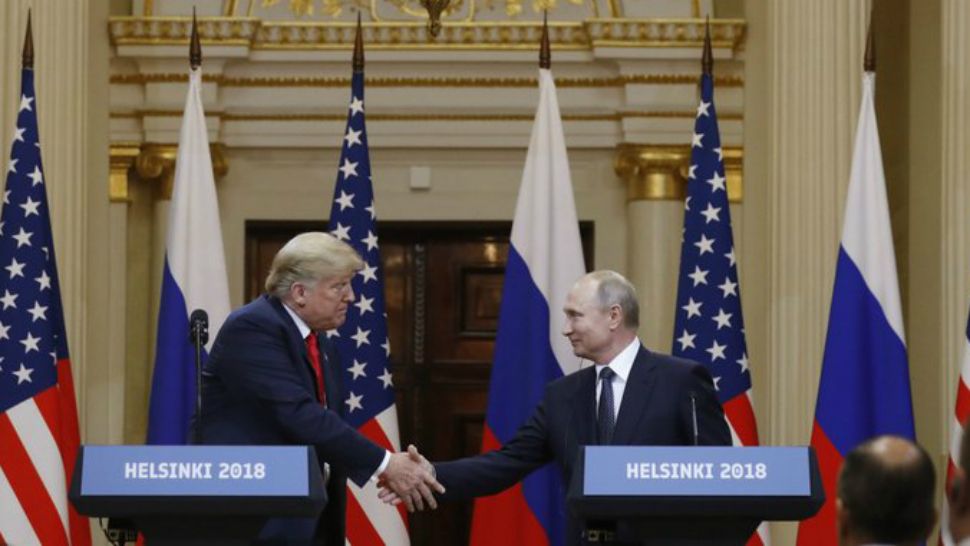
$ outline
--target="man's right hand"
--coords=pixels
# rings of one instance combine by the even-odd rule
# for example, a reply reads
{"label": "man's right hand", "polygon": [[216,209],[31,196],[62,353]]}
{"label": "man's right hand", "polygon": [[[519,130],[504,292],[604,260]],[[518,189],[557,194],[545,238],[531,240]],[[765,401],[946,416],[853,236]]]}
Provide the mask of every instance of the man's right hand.
{"label": "man's right hand", "polygon": [[437,508],[437,503],[434,497],[434,492],[445,493],[444,487],[435,479],[433,467],[418,452],[414,446],[409,446],[409,452],[392,454],[387,467],[380,477],[381,485],[392,492],[400,501],[404,502],[409,512],[424,509],[425,503],[432,509]]}

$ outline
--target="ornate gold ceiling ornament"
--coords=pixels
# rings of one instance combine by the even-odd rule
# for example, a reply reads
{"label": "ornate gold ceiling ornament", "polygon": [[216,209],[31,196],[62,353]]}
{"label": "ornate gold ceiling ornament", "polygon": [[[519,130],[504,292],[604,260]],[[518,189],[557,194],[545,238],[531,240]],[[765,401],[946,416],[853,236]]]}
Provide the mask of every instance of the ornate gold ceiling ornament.
{"label": "ornate gold ceiling ornament", "polygon": [[[113,43],[117,45],[188,45],[191,32],[192,17],[146,17],[122,16],[109,18],[109,29]],[[259,19],[238,17],[200,17],[198,21],[198,31],[203,45],[235,45],[250,46],[253,42],[260,23]]]}
{"label": "ornate gold ceiling ornament", "polygon": [[[178,144],[142,143],[139,152],[134,160],[135,171],[140,179],[158,182],[160,196],[164,199],[171,199],[174,181],[175,166],[178,148]],[[228,163],[224,152],[225,146],[220,143],[209,143],[214,177],[221,178],[228,172]],[[183,112],[179,112],[177,116],[181,116]]]}
{"label": "ornate gold ceiling ornament", "polygon": [[427,11],[428,17],[428,31],[431,37],[436,39],[440,33],[441,27],[441,17],[444,11],[448,9],[451,0],[419,0],[422,7]]}

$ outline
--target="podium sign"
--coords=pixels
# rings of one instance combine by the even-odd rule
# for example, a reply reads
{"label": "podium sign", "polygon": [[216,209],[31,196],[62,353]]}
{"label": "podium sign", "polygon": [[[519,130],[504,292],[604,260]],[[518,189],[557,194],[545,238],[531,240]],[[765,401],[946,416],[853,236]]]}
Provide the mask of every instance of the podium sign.
{"label": "podium sign", "polygon": [[585,452],[585,468],[583,493],[588,496],[718,496],[744,497],[749,496],[808,496],[811,492],[808,450],[797,447],[754,447],[741,449],[733,447],[715,447],[587,446]]}
{"label": "podium sign", "polygon": [[81,470],[80,494],[84,496],[153,496],[277,497],[282,496],[300,497],[308,495],[308,460],[306,447],[300,446],[85,446],[84,466]]}

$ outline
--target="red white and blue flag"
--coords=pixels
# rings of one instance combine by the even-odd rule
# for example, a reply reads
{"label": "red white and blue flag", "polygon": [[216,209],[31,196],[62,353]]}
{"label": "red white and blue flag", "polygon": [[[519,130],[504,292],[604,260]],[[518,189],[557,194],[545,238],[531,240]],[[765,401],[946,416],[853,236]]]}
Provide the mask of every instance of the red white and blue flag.
{"label": "red white and blue flag", "polygon": [[26,67],[22,72],[20,103],[7,173],[0,223],[0,339],[0,544],[89,545],[91,541],[88,520],[78,515],[68,501],[67,486],[72,476],[79,440],[76,404],[67,342],[39,141],[33,70]]}
{"label": "red white and blue flag", "polygon": [[[512,438],[540,401],[547,383],[579,368],[579,362],[562,332],[562,311],[568,291],[585,271],[566,148],[553,77],[549,69],[539,69],[540,96],[517,202],[505,275],[498,331],[494,354],[482,448],[483,452],[494,450]],[[563,545],[566,523],[565,496],[558,469],[547,464],[511,488],[497,495],[478,499],[475,504],[470,541],[473,546],[500,545]]]}
{"label": "red white and blue flag", "polygon": [[845,455],[858,444],[877,435],[892,434],[915,439],[908,364],[884,174],[874,107],[874,73],[866,73],[863,78],[862,97],[846,204],[843,232],[838,257],[811,443],[817,453],[826,499],[819,514],[799,524],[798,544],[802,546],[837,545],[835,505],[837,474]]}
{"label": "red white and blue flag", "polygon": [[[386,320],[384,287],[377,233],[375,207],[364,112],[364,76],[362,71],[354,71],[352,78],[352,93],[329,223],[331,234],[354,247],[367,264],[351,281],[356,300],[348,310],[346,322],[336,331],[328,332],[329,341],[335,345],[342,367],[342,387],[345,398],[335,410],[347,421],[373,442],[392,452],[400,451],[399,432],[394,390],[389,365],[390,347]],[[368,483],[363,489],[350,482],[348,486],[347,539],[352,546],[409,545],[406,514],[402,505],[396,507],[385,504],[378,499],[376,484]]]}
{"label": "red white and blue flag", "polygon": [[201,68],[194,68],[190,73],[175,169],[173,191],[168,223],[165,261],[162,276],[154,371],[150,400],[147,444],[187,444],[189,425],[196,403],[196,374],[195,351],[188,334],[190,313],[196,309],[205,309],[209,319],[209,341],[203,349],[203,363],[208,357],[208,352],[230,309],[229,296],[217,198],[201,94],[202,77]]}
{"label": "red white and blue flag", "polygon": [[[722,151],[713,95],[713,82],[710,74],[703,74],[700,83],[701,95],[694,128],[684,218],[684,225],[672,354],[704,364],[710,372],[732,434],[734,446],[759,446],[757,425],[751,401],[752,385],[745,336],[737,268]],[[768,542],[767,526],[763,524],[748,544],[760,545]]]}
{"label": "red white and blue flag", "polygon": [[[970,416],[970,318],[969,316],[963,339],[964,350],[962,360],[961,371],[957,388],[955,408],[950,425],[949,452],[944,491],[949,492],[953,475],[960,457],[960,448],[963,436],[966,432],[964,426]],[[943,494],[943,507],[941,511],[940,534],[940,544],[951,546],[955,544],[949,531],[949,518],[948,495]]]}

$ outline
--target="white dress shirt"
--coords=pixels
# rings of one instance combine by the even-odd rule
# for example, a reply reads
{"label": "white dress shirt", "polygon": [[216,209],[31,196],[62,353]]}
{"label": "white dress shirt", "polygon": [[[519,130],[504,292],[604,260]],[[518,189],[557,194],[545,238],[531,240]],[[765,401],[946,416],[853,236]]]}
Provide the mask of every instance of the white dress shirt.
{"label": "white dress shirt", "polygon": [[612,383],[614,406],[614,421],[618,415],[626,385],[635,359],[641,345],[640,341],[637,337],[611,361],[605,365],[595,364],[596,378],[596,395],[597,409],[599,403],[601,388],[601,382],[599,379],[599,374],[602,369],[608,366],[615,372]]}

